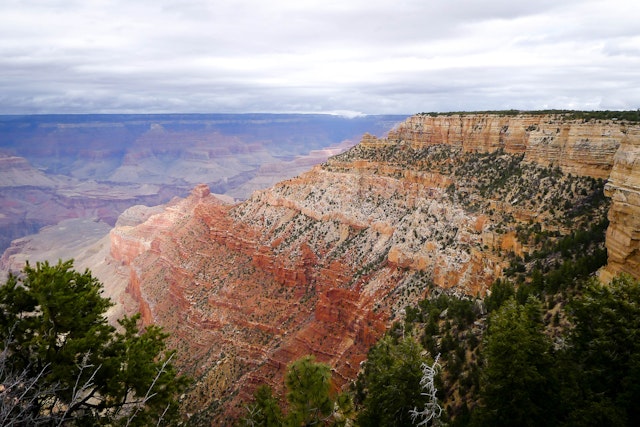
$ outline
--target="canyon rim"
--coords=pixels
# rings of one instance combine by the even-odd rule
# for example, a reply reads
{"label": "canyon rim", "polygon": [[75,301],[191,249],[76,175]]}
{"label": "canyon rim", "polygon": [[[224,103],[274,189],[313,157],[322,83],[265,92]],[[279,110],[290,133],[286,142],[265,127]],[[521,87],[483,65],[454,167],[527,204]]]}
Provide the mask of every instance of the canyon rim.
{"label": "canyon rim", "polygon": [[184,409],[191,416],[223,425],[238,417],[256,385],[265,383],[281,391],[283,372],[288,362],[308,353],[331,365],[338,388],[353,381],[368,350],[393,322],[402,317],[404,308],[435,288],[462,295],[484,295],[489,285],[520,261],[523,266],[543,244],[537,236],[558,240],[571,235],[572,230],[606,227],[607,264],[599,273],[605,281],[622,271],[640,277],[638,263],[640,191],[640,128],[636,122],[614,119],[580,118],[568,113],[419,114],[404,121],[383,138],[365,135],[359,144],[300,175],[255,193],[243,203],[229,203],[212,195],[208,185],[195,186],[188,197],[172,202],[161,211],[139,216],[129,210],[122,216],[132,218],[110,231],[110,256],[127,285],[122,301],[127,311],[140,311],[145,322],[163,325],[171,334],[171,345],[179,351],[181,367],[196,379]]}

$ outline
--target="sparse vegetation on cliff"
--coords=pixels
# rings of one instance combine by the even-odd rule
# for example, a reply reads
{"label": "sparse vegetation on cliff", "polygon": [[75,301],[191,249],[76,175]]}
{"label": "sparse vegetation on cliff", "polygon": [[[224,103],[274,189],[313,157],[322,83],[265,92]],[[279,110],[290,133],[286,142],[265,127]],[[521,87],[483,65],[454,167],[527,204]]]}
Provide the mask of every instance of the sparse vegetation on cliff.
{"label": "sparse vegetation on cliff", "polygon": [[[283,380],[287,364],[294,355],[313,354],[332,363],[332,377],[343,390],[355,376],[366,353],[390,325],[393,340],[412,337],[422,350],[441,355],[442,370],[437,385],[448,422],[465,424],[481,406],[489,321],[511,298],[515,319],[530,299],[537,299],[544,310],[541,319],[554,351],[562,344],[572,320],[566,307],[585,281],[605,262],[604,237],[610,201],[603,197],[603,188],[614,163],[622,167],[616,150],[638,134],[638,126],[563,121],[552,117],[470,117],[448,118],[413,117],[382,140],[369,136],[353,149],[300,176],[254,194],[248,202],[221,208],[204,198],[177,204],[159,220],[168,225],[181,218],[168,237],[154,234],[152,247],[131,266],[143,298],[156,318],[166,319],[189,350],[184,362],[199,380],[189,400],[192,425],[205,425],[212,418],[220,425],[236,418],[257,382],[263,382],[273,388],[273,395],[283,396]],[[491,295],[481,299],[491,286]],[[236,369],[220,368],[228,363]]]}
{"label": "sparse vegetation on cliff", "polygon": [[[561,424],[578,414],[558,411],[561,393],[573,393],[572,378],[554,378],[567,354],[567,343],[574,339],[570,332],[579,320],[573,317],[572,307],[584,298],[585,289],[592,287],[591,276],[607,261],[604,246],[608,201],[602,196],[604,180],[566,174],[556,167],[544,167],[523,161],[523,156],[498,151],[487,153],[465,153],[448,146],[434,146],[415,149],[408,144],[374,148],[359,147],[332,160],[325,168],[339,170],[342,164],[363,158],[392,168],[377,167],[376,174],[384,174],[389,170],[393,179],[400,168],[435,172],[454,177],[442,194],[452,203],[463,206],[466,211],[488,216],[494,221],[493,232],[499,235],[511,234],[517,244],[508,249],[494,247],[511,263],[503,270],[504,277],[495,281],[486,297],[482,299],[453,291],[443,292],[429,282],[429,274],[419,277],[409,269],[397,283],[396,302],[409,301],[410,292],[430,292],[430,297],[395,313],[400,319],[371,351],[355,389],[359,420],[364,425],[382,425],[371,421],[381,418],[377,411],[399,414],[396,420],[402,420],[408,407],[424,405],[417,381],[424,355],[440,355],[441,371],[436,379],[439,400],[444,408],[443,419],[450,425],[505,425],[505,418],[495,418],[496,409],[506,398],[499,393],[506,388],[524,404],[502,406],[498,413],[510,414],[507,419]],[[419,241],[425,234],[416,221],[402,221],[396,230],[410,241]],[[411,358],[397,349],[407,347],[410,342],[420,343],[415,353],[422,356],[410,363],[402,374],[394,373],[393,366]],[[376,386],[379,369],[387,373],[382,382],[386,386],[398,381],[407,387],[394,387],[395,399],[384,398],[383,388]],[[531,358],[512,365],[501,359],[507,350]],[[418,207],[413,215],[432,225],[438,218],[429,218],[429,212]],[[507,375],[521,379],[510,385],[500,384]],[[398,403],[398,409],[386,408],[394,402]],[[529,336],[518,333],[519,329],[530,332]],[[585,373],[573,371],[572,375],[580,377]],[[409,425],[408,418],[396,425]],[[406,372],[413,372],[410,382]],[[367,266],[367,272],[376,270]],[[411,284],[421,282],[417,288]]]}
{"label": "sparse vegetation on cliff", "polygon": [[[442,369],[437,379],[439,400],[445,409],[444,419],[448,425],[599,425],[638,425],[640,413],[634,403],[640,396],[640,392],[632,378],[640,367],[640,348],[631,336],[640,333],[640,282],[627,276],[615,278],[610,285],[601,285],[592,275],[604,262],[597,248],[602,246],[604,229],[597,227],[591,230],[576,230],[570,237],[556,241],[558,261],[545,270],[534,269],[532,276],[513,270],[492,285],[489,295],[483,299],[436,292],[416,306],[406,306],[404,319],[394,324],[385,339],[403,340],[418,337],[427,355],[441,355]],[[364,409],[371,398],[360,391],[359,408]],[[371,363],[377,363],[378,358],[369,357],[362,375]],[[358,383],[359,391],[367,383],[362,376]],[[386,347],[378,343],[376,352]]]}

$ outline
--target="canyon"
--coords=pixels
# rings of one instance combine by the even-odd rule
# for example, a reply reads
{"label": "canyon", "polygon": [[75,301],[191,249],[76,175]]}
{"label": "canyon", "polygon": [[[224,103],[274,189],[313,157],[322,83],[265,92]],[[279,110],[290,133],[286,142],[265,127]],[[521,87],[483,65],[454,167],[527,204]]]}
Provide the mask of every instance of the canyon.
{"label": "canyon", "polygon": [[562,113],[417,114],[392,129],[386,137],[364,135],[359,144],[300,174],[258,191],[242,202],[216,197],[210,184],[195,185],[187,197],[174,200],[161,209],[130,207],[110,234],[110,262],[127,288],[119,297],[125,312],[141,312],[144,322],[159,324],[171,333],[170,346],[178,351],[180,367],[196,380],[183,404],[192,425],[227,425],[241,415],[256,386],[265,383],[282,392],[282,376],[288,362],[308,353],[331,365],[336,388],[349,387],[369,349],[393,322],[403,318],[405,306],[416,303],[428,293],[444,291],[460,295],[483,296],[492,282],[519,261],[527,272],[535,263],[557,263],[557,255],[540,255],[548,241],[557,242],[579,230],[606,228],[607,265],[599,273],[604,281],[623,271],[639,278],[638,262],[640,190],[640,125],[624,120],[575,118]]}
{"label": "canyon", "polygon": [[[55,255],[66,258],[80,256],[74,248],[95,243],[91,233],[79,232],[89,223],[101,223],[111,228],[125,209],[135,205],[154,206],[169,202],[173,197],[185,197],[196,184],[205,183],[216,193],[231,201],[246,199],[254,190],[266,188],[281,180],[298,174],[355,144],[365,131],[383,134],[404,116],[366,116],[351,118],[327,115],[273,114],[163,114],[157,115],[78,115],[0,116],[0,254],[0,274],[21,269],[26,258],[36,261]],[[51,241],[59,235],[50,229],[63,221],[66,233],[61,241]],[[49,250],[56,246],[56,254]]]}

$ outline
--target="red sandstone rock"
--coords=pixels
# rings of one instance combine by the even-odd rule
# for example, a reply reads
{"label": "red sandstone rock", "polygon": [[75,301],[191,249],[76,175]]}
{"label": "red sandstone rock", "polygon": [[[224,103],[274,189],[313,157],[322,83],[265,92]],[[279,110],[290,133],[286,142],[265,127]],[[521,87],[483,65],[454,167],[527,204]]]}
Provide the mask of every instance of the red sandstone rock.
{"label": "red sandstone rock", "polygon": [[[145,322],[162,324],[171,334],[171,345],[178,350],[181,367],[198,380],[186,410],[197,411],[217,401],[220,405],[217,421],[236,416],[257,385],[263,382],[282,390],[282,376],[289,361],[309,353],[332,366],[339,387],[354,379],[360,362],[393,319],[408,304],[421,299],[429,283],[474,295],[483,292],[509,263],[501,251],[524,253],[512,230],[498,231],[495,226],[507,212],[514,222],[545,221],[544,215],[506,200],[490,200],[490,212],[471,213],[445,196],[446,187],[453,183],[452,178],[436,172],[427,173],[362,159],[351,162],[330,161],[330,168],[315,167],[309,172],[253,195],[248,202],[228,206],[212,196],[204,186],[195,187],[190,196],[135,227],[117,227],[112,233],[112,256],[131,267],[129,291],[139,303]],[[543,116],[516,118],[492,117],[413,117],[383,141],[366,135],[361,145],[373,148],[405,141],[414,146],[442,143],[459,146],[468,151],[490,151],[501,148],[510,153],[524,153],[527,161],[561,165],[567,172],[606,177],[613,164],[618,135],[579,124],[559,124]],[[609,236],[621,235],[616,244],[624,247],[633,231],[614,231]],[[619,208],[611,220],[624,219],[627,212]],[[592,143],[582,141],[595,132],[603,134]]]}

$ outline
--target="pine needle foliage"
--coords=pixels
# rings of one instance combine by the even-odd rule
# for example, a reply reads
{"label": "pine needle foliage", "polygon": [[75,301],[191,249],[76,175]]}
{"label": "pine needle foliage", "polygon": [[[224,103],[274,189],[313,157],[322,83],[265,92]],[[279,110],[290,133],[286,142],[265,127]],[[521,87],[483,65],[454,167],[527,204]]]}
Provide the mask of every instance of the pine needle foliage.
{"label": "pine needle foliage", "polygon": [[186,387],[187,379],[179,375],[171,362],[174,354],[165,347],[166,334],[159,327],[151,325],[144,330],[139,327],[140,315],[120,319],[121,331],[108,324],[104,314],[113,303],[102,295],[102,285],[87,269],[83,274],[73,269],[73,261],[69,260],[52,265],[47,262],[37,263],[35,267],[27,264],[19,276],[11,275],[0,291],[0,380],[2,389],[0,411],[1,425],[168,425],[177,421],[177,396]]}

